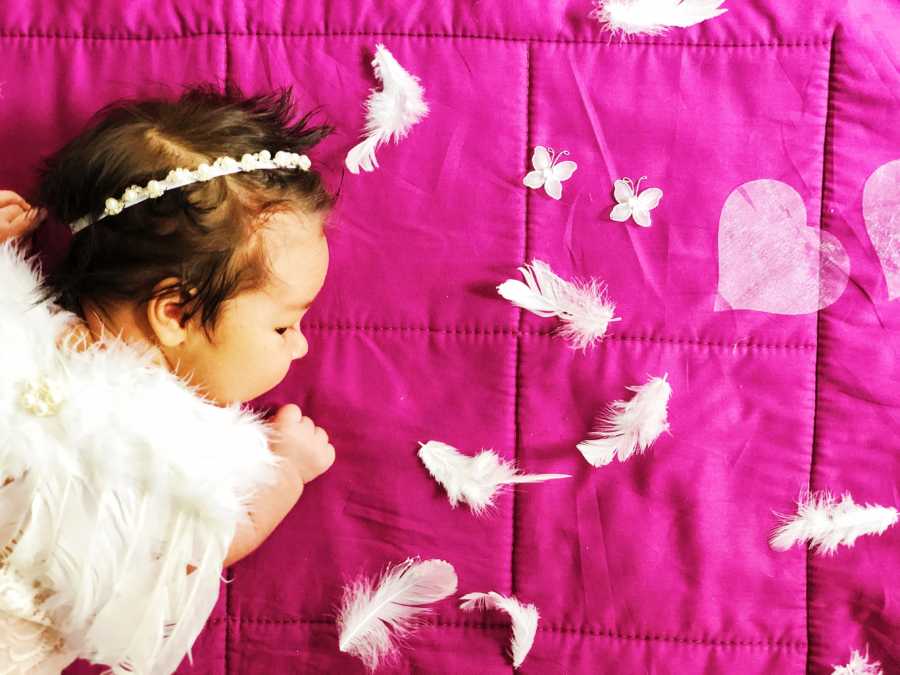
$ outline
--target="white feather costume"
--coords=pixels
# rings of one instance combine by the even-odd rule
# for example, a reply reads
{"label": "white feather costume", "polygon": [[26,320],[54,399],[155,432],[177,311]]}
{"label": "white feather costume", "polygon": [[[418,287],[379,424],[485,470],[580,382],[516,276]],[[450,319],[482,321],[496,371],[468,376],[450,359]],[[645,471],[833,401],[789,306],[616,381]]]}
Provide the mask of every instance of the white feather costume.
{"label": "white feather costume", "polygon": [[60,339],[76,316],[47,303],[36,303],[42,279],[22,253],[9,242],[0,246],[0,671],[1,672],[56,672],[76,657],[107,665],[115,673],[161,674],[174,672],[202,629],[218,597],[221,569],[237,525],[244,517],[253,491],[275,480],[277,458],[269,450],[267,428],[260,418],[237,406],[219,407],[205,400],[181,380],[123,342],[111,339],[80,350]]}

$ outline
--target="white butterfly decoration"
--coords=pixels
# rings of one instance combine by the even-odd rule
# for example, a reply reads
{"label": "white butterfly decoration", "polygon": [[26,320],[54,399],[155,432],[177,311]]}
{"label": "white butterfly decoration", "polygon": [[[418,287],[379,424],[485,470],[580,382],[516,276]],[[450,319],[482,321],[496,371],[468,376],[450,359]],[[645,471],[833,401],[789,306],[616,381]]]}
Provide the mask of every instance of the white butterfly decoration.
{"label": "white butterfly decoration", "polygon": [[629,178],[616,180],[614,186],[614,198],[619,203],[611,210],[610,217],[613,221],[624,222],[631,216],[635,223],[643,227],[651,227],[651,221],[650,210],[657,207],[663,195],[662,189],[656,188],[649,188],[638,194],[640,182],[647,177],[642,175],[635,186]]}
{"label": "white butterfly decoration", "polygon": [[572,160],[558,161],[562,156],[569,155],[569,151],[562,151],[555,155],[553,149],[539,145],[535,147],[532,157],[533,170],[524,177],[523,183],[528,187],[534,189],[544,187],[545,192],[554,199],[559,200],[562,194],[562,181],[568,180],[577,168],[577,164]]}

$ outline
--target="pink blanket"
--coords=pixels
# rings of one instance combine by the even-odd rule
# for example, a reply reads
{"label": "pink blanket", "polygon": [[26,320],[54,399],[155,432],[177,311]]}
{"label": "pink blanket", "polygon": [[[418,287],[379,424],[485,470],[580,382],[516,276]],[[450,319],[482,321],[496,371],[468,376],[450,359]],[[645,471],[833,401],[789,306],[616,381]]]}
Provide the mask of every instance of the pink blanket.
{"label": "pink blanket", "polygon": [[[889,672],[900,672],[900,526],[827,556],[769,549],[767,537],[804,488],[850,491],[856,501],[898,506],[900,403],[900,269],[897,174],[884,165],[900,158],[900,5],[890,0],[727,1],[727,14],[694,27],[625,42],[601,32],[588,0],[442,3],[420,0],[358,0],[335,2],[4,0],[0,10],[0,185],[28,194],[38,159],[76,132],[95,109],[118,96],[172,94],[185,82],[232,78],[249,93],[292,84],[304,109],[318,106],[337,131],[311,158],[341,195],[330,234],[332,262],[325,290],[305,322],[311,353],[261,405],[295,402],[330,432],[339,457],[332,470],[309,486],[297,507],[258,552],[227,571],[219,606],[180,673],[364,673],[361,662],[338,651],[335,612],[344,582],[414,555],[446,559],[458,570],[461,593],[494,590],[535,604],[543,617],[524,673],[826,673],[867,647]],[[494,287],[536,257],[563,276],[605,279],[620,317],[601,346],[580,354],[551,334],[556,322],[525,313],[499,298]],[[454,598],[441,602],[385,673],[510,673],[505,615],[461,612]],[[341,177],[343,157],[361,132],[375,44],[383,42],[424,85],[432,113],[400,144],[379,150],[379,171]],[[568,472],[573,478],[507,492],[485,518],[453,509],[416,456],[419,441],[440,440],[470,453],[490,447],[530,472]],[[625,388],[668,372],[671,428],[645,455],[594,470],[575,449],[608,403],[629,396]],[[643,176],[666,192],[649,229],[609,221],[614,179]],[[521,184],[538,144],[568,150],[579,165],[558,202]],[[773,250],[813,275],[780,276],[771,270]],[[880,166],[888,179],[864,185]],[[877,238],[893,223],[895,240]]]}

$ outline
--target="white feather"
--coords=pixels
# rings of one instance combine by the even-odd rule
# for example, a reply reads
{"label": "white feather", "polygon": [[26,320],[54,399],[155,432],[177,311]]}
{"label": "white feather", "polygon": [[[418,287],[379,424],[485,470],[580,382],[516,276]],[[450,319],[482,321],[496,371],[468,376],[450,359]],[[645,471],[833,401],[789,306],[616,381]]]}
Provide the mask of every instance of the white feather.
{"label": "white feather", "polygon": [[454,568],[445,561],[434,559],[419,562],[414,558],[386,570],[377,584],[364,577],[345,587],[337,622],[339,630],[339,650],[359,657],[369,669],[374,670],[382,659],[395,652],[394,637],[402,638],[415,627],[418,617],[429,611],[424,605],[438,601],[454,593],[457,588],[457,578]]}
{"label": "white feather", "polygon": [[841,666],[833,666],[832,675],[884,675],[879,661],[869,662],[868,649],[863,657],[857,650],[852,651],[851,661],[847,665]]}
{"label": "white feather", "polygon": [[845,493],[839,503],[828,491],[821,491],[812,494],[805,492],[800,495],[797,515],[782,518],[785,523],[775,530],[770,539],[771,547],[777,550],[786,550],[797,543],[809,542],[816,552],[833,554],[841,543],[851,548],[858,537],[867,534],[881,534],[898,521],[898,511],[894,508],[868,504],[864,506],[855,504],[849,493]]}
{"label": "white feather", "polygon": [[672,27],[688,27],[716,17],[726,12],[721,6],[725,0],[595,0],[595,8],[589,15],[596,19],[609,31],[629,36],[640,34],[654,35],[664,33]]}
{"label": "white feather", "polygon": [[345,161],[347,169],[356,175],[361,168],[366,171],[372,171],[379,166],[375,154],[377,147],[389,140],[397,141],[407,135],[411,127],[428,114],[428,106],[423,97],[424,91],[417,77],[407,72],[396,60],[383,44],[377,44],[373,64],[375,77],[382,82],[382,91],[372,90],[365,104],[366,110],[365,138],[348,152]]}
{"label": "white feather", "polygon": [[672,391],[665,374],[663,377],[653,377],[644,385],[626,387],[636,394],[628,401],[617,400],[610,405],[605,417],[598,421],[600,427],[592,433],[593,439],[580,442],[577,447],[587,461],[597,467],[608,464],[617,456],[620,461],[625,461],[638,451],[642,452],[656,440],[660,434],[669,429],[667,418],[667,405]]}
{"label": "white feather", "polygon": [[571,477],[565,474],[522,474],[513,463],[502,459],[491,450],[484,450],[474,456],[468,456],[459,452],[456,448],[438,441],[430,441],[421,445],[418,455],[430,473],[446,490],[452,507],[456,507],[459,502],[467,503],[474,514],[479,514],[494,504],[494,500],[499,490],[506,485],[533,483],[562,478]]}
{"label": "white feather", "polygon": [[568,282],[552,272],[548,264],[534,259],[531,264],[518,268],[526,282],[510,279],[497,286],[498,293],[510,302],[539,316],[545,317],[558,316],[563,322],[558,332],[577,350],[591,346],[605,335],[609,322],[621,320],[614,317],[615,304],[607,298],[605,284],[595,279],[585,283],[577,281]]}
{"label": "white feather", "polygon": [[462,596],[460,608],[467,611],[477,608],[500,610],[508,614],[512,621],[512,637],[510,651],[514,667],[519,669],[533,645],[540,616],[536,607],[532,604],[524,605],[515,598],[501,595],[492,591],[487,593],[470,593]]}

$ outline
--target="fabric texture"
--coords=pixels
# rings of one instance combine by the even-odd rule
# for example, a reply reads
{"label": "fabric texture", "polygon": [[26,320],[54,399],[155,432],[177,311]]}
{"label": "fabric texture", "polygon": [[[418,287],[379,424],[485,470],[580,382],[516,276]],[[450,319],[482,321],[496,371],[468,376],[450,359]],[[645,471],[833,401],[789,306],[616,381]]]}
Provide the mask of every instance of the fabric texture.
{"label": "fabric texture", "polygon": [[[364,673],[363,663],[339,652],[334,619],[344,583],[415,555],[445,559],[457,569],[460,594],[489,589],[537,606],[542,618],[522,673],[824,673],[866,647],[888,672],[900,672],[900,528],[822,557],[804,550],[772,551],[767,538],[804,489],[850,492],[857,503],[899,504],[900,301],[892,299],[864,218],[863,188],[873,171],[900,157],[899,5],[892,0],[726,1],[726,14],[687,29],[623,41],[600,31],[588,0],[438,3],[421,0],[313,0],[302,3],[74,0],[5,0],[0,9],[0,157],[0,184],[28,193],[39,157],[78,131],[93,111],[119,96],[175,94],[184,82],[233,80],[250,94],[292,84],[304,111],[316,107],[337,131],[309,156],[341,196],[329,232],[332,260],[324,290],[304,322],[311,352],[259,406],[295,402],[328,431],[339,455],[333,469],[309,486],[298,505],[257,553],[228,570],[215,611],[179,673]],[[535,258],[562,276],[603,279],[620,317],[602,343],[582,354],[552,334],[557,323],[528,314],[497,297],[496,286]],[[452,597],[439,604],[386,673],[509,673],[507,620],[489,613],[467,614]],[[360,140],[377,42],[421,81],[431,111],[400,144],[380,147],[377,171],[357,176],[342,173],[344,154]],[[434,439],[471,454],[488,447],[529,473],[567,473],[574,478],[508,490],[484,518],[453,508],[417,457],[418,443]],[[644,455],[595,469],[576,450],[608,403],[628,397],[626,387],[668,372],[670,429]],[[774,304],[799,289],[768,273],[746,309],[731,307],[747,297],[746,272],[758,267],[719,238],[722,232],[761,227],[758,238],[828,277],[827,290],[805,284],[800,300]],[[615,180],[640,178],[665,192],[648,228],[609,221]],[[578,167],[556,201],[521,184],[537,144],[568,151]],[[741,185],[776,180],[743,192],[769,195],[763,219],[722,208]],[[64,232],[50,225],[38,237],[51,258],[66,245]]]}

